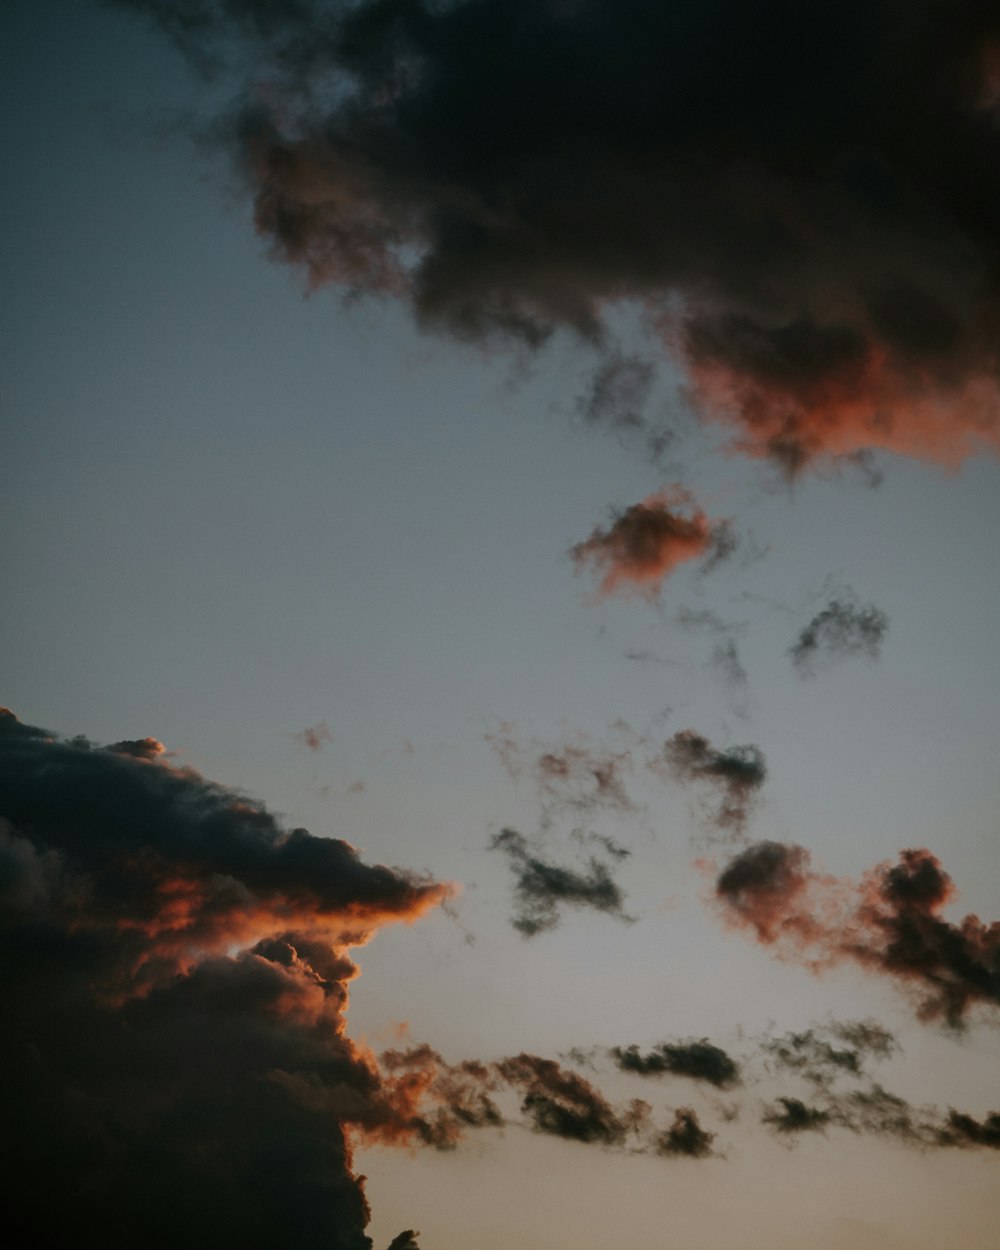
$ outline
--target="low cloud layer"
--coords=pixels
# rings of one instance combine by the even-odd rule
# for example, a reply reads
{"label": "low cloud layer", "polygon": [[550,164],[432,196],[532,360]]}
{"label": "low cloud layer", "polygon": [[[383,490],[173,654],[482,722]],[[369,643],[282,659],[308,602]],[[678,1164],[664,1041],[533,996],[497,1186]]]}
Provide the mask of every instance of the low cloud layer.
{"label": "low cloud layer", "polygon": [[515,897],[516,909],[511,922],[525,937],[531,937],[557,926],[562,907],[592,909],[628,922],[632,919],[624,911],[624,893],[615,881],[607,864],[595,856],[588,857],[583,871],[548,861],[519,831],[507,828],[492,837],[490,848],[504,853],[515,878]]}
{"label": "low cloud layer", "polygon": [[587,0],[569,5],[520,0],[309,2],[234,5],[221,0],[117,0],[119,6],[149,14],[199,65],[228,64],[238,103],[214,132],[228,143],[253,203],[255,226],[276,257],[302,269],[310,285],[388,293],[410,303],[419,322],[467,339],[511,339],[534,349],[562,326],[599,345],[608,341],[607,310],[621,300],[640,305],[669,357],[684,369],[695,406],[730,429],[735,446],[794,472],[809,462],[876,446],[953,463],[982,444],[997,446],[1000,405],[995,345],[1000,333],[1000,138],[997,72],[1000,20],[994,0],[819,0],[791,7],[779,0],[747,5],[731,0]]}
{"label": "low cloud layer", "polygon": [[863,656],[873,659],[878,657],[889,623],[887,615],[873,604],[861,605],[850,595],[830,600],[824,608],[812,618],[802,630],[789,652],[794,668],[800,676],[812,676],[818,670],[850,657]]}
{"label": "low cloud layer", "polygon": [[8,1219],[51,1245],[145,1244],[152,1247],[230,1245],[370,1250],[363,1182],[351,1169],[350,1132],[379,1133],[398,1122],[399,1111],[372,1058],[345,1034],[346,987],[358,971],[347,953],[389,922],[414,920],[449,897],[449,887],[395,869],[365,864],[347,842],[282,828],[266,808],[171,761],[153,738],[98,747],[80,738],[66,741],[0,712],[0,933],[6,953],[0,971],[6,1023],[0,1043],[6,1071],[19,1073],[6,1095],[8,1131],[17,1144],[7,1171]]}
{"label": "low cloud layer", "polygon": [[729,922],[750,931],[761,943],[774,947],[780,955],[819,970],[839,963],[852,962],[869,971],[892,977],[913,992],[921,1019],[941,1019],[958,1029],[975,1007],[1000,1008],[1000,922],[984,923],[972,914],[953,924],[941,914],[955,894],[954,884],[928,849],[904,849],[897,864],[882,863],[858,880],[815,873],[808,851],[798,846],[766,841],[751,845],[724,868],[716,881],[716,896]]}

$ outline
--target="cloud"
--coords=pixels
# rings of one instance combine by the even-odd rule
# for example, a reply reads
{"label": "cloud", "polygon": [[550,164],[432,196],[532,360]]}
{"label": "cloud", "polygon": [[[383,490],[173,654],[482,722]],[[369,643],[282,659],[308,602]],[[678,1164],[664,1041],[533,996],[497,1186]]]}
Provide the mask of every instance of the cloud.
{"label": "cloud", "polygon": [[610,1052],[621,1070],[645,1076],[656,1076],[666,1074],[685,1077],[705,1082],[722,1089],[730,1088],[740,1082],[740,1067],[726,1052],[705,1039],[660,1044],[644,1055],[635,1044],[624,1048],[615,1046]]}
{"label": "cloud", "polygon": [[0,713],[0,985],[7,1021],[0,1044],[6,1072],[18,1074],[7,1092],[8,1130],[19,1145],[8,1166],[8,1207],[49,1244],[144,1240],[154,1245],[314,1246],[320,1240],[338,1250],[369,1250],[364,1182],[352,1172],[350,1134],[398,1115],[372,1057],[345,1036],[347,986],[358,970],[347,954],[391,921],[412,921],[447,898],[451,888],[396,869],[365,864],[346,842],[282,828],[266,808],[188,768],[173,765],[155,739],[142,739],[100,748],[81,738],[63,741]]}
{"label": "cloud", "polygon": [[318,752],[327,744],[333,741],[333,735],[326,721],[324,720],[315,725],[292,734],[293,739],[299,744],[304,746],[314,753]]}
{"label": "cloud", "polygon": [[985,923],[970,914],[956,925],[940,914],[954,896],[954,885],[934,855],[926,849],[903,850],[897,864],[882,863],[857,880],[814,873],[809,854],[803,847],[766,841],[753,844],[730,861],[716,880],[716,896],[731,924],[749,929],[762,944],[774,946],[781,956],[800,961],[817,970],[847,961],[896,980],[913,991],[921,1020],[944,1019],[952,1028],[960,1028],[975,1006],[1000,1007],[1000,922]]}
{"label": "cloud", "polygon": [[239,7],[220,0],[117,0],[123,7],[146,12],[199,63],[227,62],[239,97],[225,131],[253,201],[254,222],[275,256],[304,270],[310,285],[389,293],[409,302],[419,322],[467,339],[507,338],[537,348],[562,326],[598,344],[607,338],[608,309],[630,300],[645,310],[700,410],[732,431],[734,446],[795,472],[808,462],[877,447],[951,463],[999,438],[1000,410],[995,345],[1000,327],[1000,248],[994,224],[1000,199],[1000,136],[995,71],[1000,22],[994,1],[821,0],[791,9],[784,2],[597,0],[568,4],[520,0],[469,0],[461,4],[364,0],[346,6],[270,0]]}
{"label": "cloud", "polygon": [[798,1032],[790,1032],[777,1037],[766,1037],[761,1043],[763,1051],[778,1068],[797,1073],[816,1085],[823,1086],[840,1076],[858,1077],[864,1074],[866,1058],[885,1059],[899,1048],[891,1033],[874,1021],[854,1021],[814,1027]]}
{"label": "cloud", "polygon": [[850,597],[834,598],[803,628],[789,652],[794,667],[800,676],[810,676],[821,666],[828,665],[844,658],[863,655],[873,659],[878,657],[889,623],[887,615],[873,604],[861,606]]}
{"label": "cloud", "polygon": [[718,797],[717,805],[709,813],[709,820],[720,829],[738,834],[742,833],[754,802],[767,777],[766,762],[762,751],[752,744],[732,747],[722,750],[716,749],[709,740],[691,729],[679,731],[666,741],[656,765],[681,783],[702,783],[714,790]]}
{"label": "cloud", "polygon": [[659,1135],[656,1144],[657,1153],[667,1156],[678,1156],[694,1158],[704,1158],[713,1154],[712,1143],[716,1135],[701,1128],[696,1112],[689,1108],[679,1108],[670,1127]]}
{"label": "cloud", "polygon": [[645,415],[656,374],[656,367],[653,361],[615,349],[607,349],[589,379],[587,389],[576,401],[577,412],[588,424],[604,426],[623,434],[645,434],[647,446],[652,456],[660,455],[672,440],[672,433],[664,428],[652,429]]}
{"label": "cloud", "polygon": [[991,1111],[981,1121],[950,1108],[947,1113],[933,1107],[917,1108],[876,1083],[868,1087],[847,1091],[825,1090],[821,1105],[810,1105],[795,1097],[780,1096],[765,1112],[761,1121],[777,1133],[789,1136],[836,1127],[861,1135],[889,1138],[918,1149],[941,1148],[977,1148],[1000,1149],[1000,1114]]}
{"label": "cloud", "polygon": [[394,1092],[393,1102],[396,1107],[406,1106],[409,1114],[397,1118],[396,1131],[400,1140],[415,1138],[424,1144],[443,1150],[452,1150],[469,1128],[500,1127],[505,1123],[504,1116],[491,1096],[500,1083],[492,1066],[473,1060],[454,1065],[447,1065],[441,1055],[425,1044],[403,1051],[389,1050],[380,1054],[380,1063]]}
{"label": "cloud", "polygon": [[798,1098],[781,1096],[777,1100],[781,1107],[780,1111],[771,1108],[764,1116],[763,1122],[773,1127],[776,1132],[788,1134],[825,1129],[830,1120],[830,1112],[817,1107],[807,1105]]}
{"label": "cloud", "polygon": [[717,528],[678,486],[654,494],[616,514],[608,529],[596,528],[588,539],[575,545],[569,552],[578,569],[589,566],[600,576],[599,593],[605,597],[617,593],[655,595],[668,575],[682,563],[707,555],[712,562],[719,558],[719,546],[714,536]]}
{"label": "cloud", "polygon": [[[526,772],[531,776],[548,809],[566,807],[577,811],[604,810],[626,813],[635,810],[635,805],[628,792],[625,779],[632,773],[633,761],[629,747],[617,748],[604,743],[593,744],[585,734],[578,734],[569,742],[544,743],[535,738],[526,744],[518,742],[511,724],[502,721],[496,730],[484,735],[512,780],[519,780]],[[611,728],[627,739],[642,742],[622,721]]]}
{"label": "cloud", "polygon": [[522,1108],[535,1131],[581,1142],[612,1146],[622,1145],[629,1135],[639,1132],[646,1124],[650,1110],[647,1103],[635,1099],[623,1108],[615,1108],[584,1078],[561,1067],[556,1061],[523,1053],[518,1056],[500,1061],[495,1067],[504,1080],[522,1090]]}
{"label": "cloud", "polygon": [[511,923],[527,938],[558,925],[560,906],[596,909],[628,923],[631,919],[624,911],[624,894],[612,877],[607,865],[594,857],[588,858],[586,870],[582,872],[547,861],[534,851],[526,838],[515,830],[507,828],[492,837],[489,848],[505,854],[515,878],[515,897],[517,909]]}

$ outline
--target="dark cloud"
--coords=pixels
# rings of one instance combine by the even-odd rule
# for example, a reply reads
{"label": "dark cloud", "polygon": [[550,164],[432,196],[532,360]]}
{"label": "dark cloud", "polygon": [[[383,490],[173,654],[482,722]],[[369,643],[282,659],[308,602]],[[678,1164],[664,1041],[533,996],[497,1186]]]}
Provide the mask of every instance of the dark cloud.
{"label": "dark cloud", "polygon": [[802,676],[812,675],[817,668],[847,657],[858,656],[877,658],[889,624],[887,615],[873,604],[861,605],[850,596],[831,600],[802,630],[789,652],[795,670]]}
{"label": "dark cloud", "polygon": [[763,1122],[773,1127],[775,1131],[788,1134],[825,1129],[830,1121],[830,1112],[807,1104],[796,1098],[783,1096],[776,1099],[782,1110],[771,1109],[764,1115]]}
{"label": "dark cloud", "polygon": [[623,1145],[628,1137],[644,1128],[649,1116],[649,1105],[636,1099],[622,1108],[615,1108],[584,1078],[561,1067],[556,1061],[522,1053],[518,1056],[500,1061],[495,1067],[504,1080],[520,1089],[523,1109],[535,1131],[582,1142],[611,1146]]}
{"label": "dark cloud", "polygon": [[655,1147],[657,1153],[666,1156],[678,1156],[696,1158],[704,1158],[713,1154],[712,1143],[716,1135],[701,1128],[696,1112],[689,1108],[679,1108],[670,1127],[661,1133],[657,1139]]}
{"label": "dark cloud", "polygon": [[991,1111],[981,1121],[950,1108],[946,1113],[935,1107],[916,1107],[876,1083],[866,1087],[847,1091],[824,1090],[821,1105],[810,1105],[794,1097],[779,1096],[775,1105],[766,1109],[761,1121],[778,1133],[790,1136],[831,1127],[843,1128],[855,1134],[888,1138],[922,1150],[933,1148],[1000,1149],[1000,1114]]}
{"label": "dark cloud", "polygon": [[244,84],[226,131],[253,200],[255,224],[276,257],[303,268],[311,284],[391,293],[410,302],[419,321],[467,339],[512,338],[536,348],[561,326],[597,343],[607,338],[606,314],[617,301],[636,301],[687,376],[693,402],[734,431],[736,446],[795,471],[808,461],[878,446],[949,462],[998,437],[997,339],[1000,328],[1000,133],[995,69],[1000,23],[995,0],[812,0],[807,4],[726,0],[585,0],[568,4],[521,0],[362,0],[348,5],[286,0],[117,0],[122,6],[150,14],[198,62],[225,61]]}
{"label": "dark cloud", "polygon": [[530,937],[556,926],[559,920],[559,910],[562,905],[594,909],[628,922],[632,919],[624,912],[624,894],[613,878],[607,865],[593,856],[588,859],[585,871],[579,871],[544,860],[524,836],[515,830],[507,828],[492,837],[489,848],[505,853],[515,878],[515,897],[517,909],[511,923],[525,936]]}
{"label": "dark cloud", "polygon": [[615,514],[607,529],[596,528],[588,539],[575,545],[570,553],[578,569],[589,566],[600,576],[599,593],[604,597],[615,593],[655,595],[668,575],[682,563],[705,556],[711,560],[717,557],[717,523],[712,522],[678,486],[657,493]]}
{"label": "dark cloud", "polygon": [[703,1081],[723,1089],[732,1087],[740,1082],[740,1066],[723,1050],[705,1039],[668,1043],[661,1043],[645,1054],[641,1053],[636,1045],[612,1048],[611,1053],[621,1070],[645,1076],[668,1074]]}
{"label": "dark cloud", "polygon": [[416,1239],[420,1234],[412,1230],[405,1230],[392,1240],[387,1250],[419,1250]]}
{"label": "dark cloud", "polygon": [[848,961],[898,980],[915,992],[920,1019],[943,1019],[955,1029],[960,1027],[975,1006],[1000,1007],[1000,922],[984,923],[972,914],[955,924],[940,915],[954,895],[954,886],[934,855],[924,849],[903,850],[897,864],[881,864],[857,880],[814,873],[808,852],[799,846],[760,841],[739,854],[723,870],[716,881],[716,894],[730,922],[750,929],[762,943],[775,946],[784,957],[800,959],[815,970]]}
{"label": "dark cloud", "polygon": [[967,1114],[952,1110],[949,1114],[947,1125],[942,1131],[942,1144],[961,1146],[979,1146],[994,1149],[1000,1149],[1000,1113],[994,1112],[988,1113],[981,1122]]}
{"label": "dark cloud", "polygon": [[4,1137],[17,1144],[4,1169],[5,1204],[11,1226],[31,1227],[37,1240],[53,1246],[148,1245],[154,1249],[178,1246],[312,1247],[321,1241],[337,1250],[369,1250],[364,1182],[352,1171],[349,1133],[378,1133],[399,1120],[392,1089],[383,1083],[373,1058],[344,1034],[348,983],[358,972],[347,953],[392,920],[412,920],[448,897],[449,888],[395,869],[366,865],[348,843],[283,828],[263,806],[169,761],[155,739],[140,739],[100,749],[82,738],[64,742],[3,712],[0,716],[0,986],[6,1010],[0,1050],[10,1080],[4,1107]]}
{"label": "dark cloud", "polygon": [[682,783],[702,783],[710,787],[719,798],[709,814],[710,821],[720,829],[739,834],[743,831],[751,809],[767,775],[765,758],[760,749],[752,744],[719,750],[707,739],[691,729],[679,731],[664,743],[658,765]]}

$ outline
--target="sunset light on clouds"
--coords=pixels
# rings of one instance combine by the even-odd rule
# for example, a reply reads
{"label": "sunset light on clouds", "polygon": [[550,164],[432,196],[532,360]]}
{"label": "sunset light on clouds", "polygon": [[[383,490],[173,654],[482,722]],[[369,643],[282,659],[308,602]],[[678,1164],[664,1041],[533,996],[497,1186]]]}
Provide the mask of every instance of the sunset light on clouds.
{"label": "sunset light on clouds", "polygon": [[276,1250],[800,1250],[993,1250],[1000,1239],[1000,665],[1000,94],[1000,7],[988,0],[116,0],[9,0],[0,17],[5,169],[2,248],[4,605],[0,738],[0,973],[4,989],[4,1200],[16,1247]]}

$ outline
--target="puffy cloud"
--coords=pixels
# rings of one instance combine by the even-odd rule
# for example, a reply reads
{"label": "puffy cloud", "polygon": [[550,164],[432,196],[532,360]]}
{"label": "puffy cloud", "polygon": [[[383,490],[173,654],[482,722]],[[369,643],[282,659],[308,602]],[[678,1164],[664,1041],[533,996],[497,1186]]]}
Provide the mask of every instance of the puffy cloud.
{"label": "puffy cloud", "polygon": [[656,1143],[657,1153],[667,1156],[680,1156],[694,1158],[704,1158],[713,1154],[712,1145],[715,1135],[702,1128],[695,1111],[689,1108],[679,1108],[670,1127],[660,1134]]}
{"label": "puffy cloud", "polygon": [[724,1089],[740,1083],[740,1066],[723,1050],[706,1039],[661,1043],[644,1055],[635,1044],[625,1047],[614,1047],[610,1053],[622,1070],[645,1076],[655,1076],[665,1074],[690,1078]]}
{"label": "puffy cloud", "polygon": [[598,343],[606,339],[608,306],[634,300],[660,330],[666,351],[685,368],[694,402],[732,430],[736,446],[795,471],[810,461],[876,446],[951,463],[999,438],[1000,402],[995,346],[1000,328],[1000,131],[995,83],[1000,21],[994,1],[815,0],[792,9],[780,0],[745,5],[733,0],[585,0],[571,5],[522,0],[364,0],[344,6],[297,0],[117,0],[154,17],[200,64],[226,60],[244,87],[227,132],[253,199],[255,224],[276,256],[303,269],[310,284],[393,293],[411,304],[419,321],[464,338],[505,337],[536,347],[562,326]]}
{"label": "puffy cloud", "polygon": [[903,850],[897,864],[881,864],[857,880],[814,873],[808,851],[801,847],[765,841],[752,845],[731,860],[716,879],[716,895],[730,923],[749,929],[762,943],[774,946],[783,957],[800,960],[817,969],[848,961],[895,979],[914,990],[921,1019],[942,1019],[958,1029],[975,1006],[1000,1007],[1000,922],[984,923],[972,914],[954,924],[940,914],[954,895],[954,885],[933,854],[925,849]]}
{"label": "puffy cloud", "polygon": [[681,564],[706,555],[713,563],[724,557],[725,550],[716,539],[719,524],[711,522],[680,488],[673,487],[654,494],[616,514],[607,529],[596,528],[588,539],[575,545],[570,553],[578,568],[590,565],[600,577],[599,591],[602,597],[617,593],[641,593],[651,597],[658,592],[664,579]]}
{"label": "puffy cloud", "polygon": [[399,1117],[392,1087],[384,1084],[374,1060],[345,1035],[347,983],[358,973],[347,953],[389,922],[415,919],[447,898],[450,887],[394,869],[366,864],[348,843],[283,828],[265,807],[170,761],[154,739],[99,748],[83,739],[61,740],[4,712],[0,719],[0,979],[8,1019],[0,1044],[7,1072],[18,1073],[7,1094],[7,1130],[17,1142],[6,1176],[10,1220],[32,1227],[45,1244],[87,1246],[141,1240],[152,1247],[220,1245],[307,1247],[322,1241],[338,1250],[369,1250],[364,1182],[352,1171],[349,1133]]}

